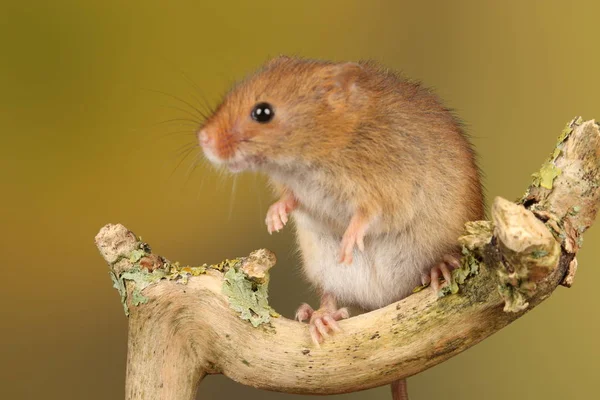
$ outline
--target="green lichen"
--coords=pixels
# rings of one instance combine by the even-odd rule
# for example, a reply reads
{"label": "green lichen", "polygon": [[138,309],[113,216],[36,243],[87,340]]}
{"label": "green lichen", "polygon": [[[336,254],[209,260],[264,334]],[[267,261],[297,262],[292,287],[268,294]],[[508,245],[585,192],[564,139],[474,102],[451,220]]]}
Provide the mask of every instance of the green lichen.
{"label": "green lichen", "polygon": [[560,256],[561,248],[558,242],[553,241],[537,245],[532,249],[520,252],[515,257],[515,254],[504,252],[502,257],[496,259],[496,270],[499,280],[498,290],[505,301],[504,312],[519,312],[525,310],[529,304],[527,299],[534,295],[537,287],[536,282],[549,273],[557,266]]}
{"label": "green lichen", "polygon": [[115,261],[114,265],[119,262],[124,258],[133,264],[128,270],[117,275],[113,270],[109,271],[113,286],[119,293],[125,314],[129,315],[127,282],[131,282],[131,303],[135,306],[146,303],[149,299],[141,293],[146,288],[151,285],[155,284],[162,280],[168,280],[186,284],[190,276],[197,276],[205,273],[208,268],[215,269],[221,271],[241,261],[237,260],[226,260],[214,266],[209,266],[205,264],[200,266],[182,266],[177,262],[171,262],[164,260],[162,266],[151,271],[141,265],[145,258],[151,256],[151,248],[140,240],[135,249],[130,252],[126,257],[122,257]]}
{"label": "green lichen", "polygon": [[[553,160],[549,160],[543,164],[539,172],[532,174],[533,180],[533,185],[538,187],[542,187],[548,189],[552,189],[554,179],[559,176],[562,172],[560,168],[556,167]],[[554,152],[553,155],[554,158]]]}
{"label": "green lichen", "polygon": [[[132,291],[132,303],[136,306],[148,302],[147,298],[141,294],[141,291],[147,287],[158,282],[167,276],[167,271],[162,269],[157,269],[151,272],[137,265],[135,267],[121,274],[120,278],[123,282],[130,281],[134,283]],[[141,260],[143,255],[136,260]],[[124,305],[126,306],[126,299],[122,299],[125,301]]]}
{"label": "green lichen", "polygon": [[146,303],[148,302],[148,298],[141,294],[142,293],[138,290],[134,290],[132,293],[132,303],[136,306],[140,306],[138,305]]}
{"label": "green lichen", "polygon": [[[111,270],[110,274],[113,281],[113,285],[119,292],[126,316],[130,315],[127,303],[127,297],[126,282],[131,282],[133,285],[131,292],[131,301],[134,306],[146,303],[149,300],[140,292],[149,286],[157,283],[162,280],[174,281],[182,284],[186,284],[190,276],[197,276],[205,273],[210,268],[220,270],[227,264],[221,263],[214,266],[209,266],[205,264],[200,266],[183,266],[182,268],[178,262],[171,263],[167,261],[162,267],[150,272],[139,264],[143,257],[149,255],[149,253],[144,252],[140,257],[140,253],[135,250],[131,253],[137,252],[129,257],[130,260],[135,259],[137,260],[133,267],[117,277]],[[232,263],[228,259],[227,263]]]}
{"label": "green lichen", "polygon": [[468,278],[477,275],[479,271],[481,261],[479,261],[471,250],[464,246],[462,248],[461,266],[452,271],[452,279],[450,283],[442,288],[438,293],[438,297],[443,297],[451,294],[455,294],[459,292],[460,285],[464,284]]}
{"label": "green lichen", "polygon": [[[459,237],[459,243],[468,250],[475,251],[482,248],[491,241],[493,228],[491,221],[470,221],[465,224],[465,231],[462,236]],[[465,250],[463,248],[463,255]]]}
{"label": "green lichen", "polygon": [[[573,121],[568,122],[561,132],[561,133],[558,138],[558,144],[560,144],[564,142],[570,135],[573,131],[573,122],[576,120],[571,120]],[[581,119],[581,117],[578,118]],[[581,123],[581,122],[582,121],[578,122]]]}
{"label": "green lichen", "polygon": [[498,289],[501,295],[505,300],[505,305],[503,310],[506,312],[519,312],[525,310],[529,305],[529,304],[525,296],[521,291],[514,287],[510,285],[499,285]]}
{"label": "green lichen", "polygon": [[[438,297],[442,297],[459,292],[460,286],[464,284],[468,278],[478,274],[482,257],[481,250],[491,241],[493,228],[491,221],[470,221],[465,224],[465,230],[463,234],[459,239],[462,249],[461,266],[452,271],[452,280],[438,292]],[[429,286],[428,284],[413,288],[413,293],[418,292]]]}
{"label": "green lichen", "polygon": [[531,297],[535,292],[537,285],[533,282],[529,281],[528,272],[524,267],[514,272],[509,272],[505,269],[500,269],[497,271],[501,284],[498,285],[498,289],[501,295],[505,299],[504,312],[519,312],[525,310],[529,305],[527,298]]}
{"label": "green lichen", "polygon": [[[182,284],[187,284],[190,277],[202,275],[209,269],[225,272],[222,290],[224,294],[228,296],[231,308],[240,313],[241,318],[248,321],[255,327],[269,323],[271,318],[280,316],[268,304],[268,295],[267,288],[268,278],[258,281],[247,276],[241,269],[243,258],[227,259],[215,265],[182,266],[177,262],[170,262],[152,254],[149,246],[140,241],[131,252],[115,261],[113,265],[125,259],[132,264],[126,271],[118,274],[113,270],[109,271],[115,289],[119,292],[125,313],[128,317],[130,305],[137,306],[148,302],[148,298],[141,293],[144,289],[163,280],[173,281]],[[155,267],[152,271],[147,270],[148,265]]]}
{"label": "green lichen", "polygon": [[125,313],[128,317],[129,313],[128,307],[126,302],[127,292],[126,287],[124,281],[118,277],[111,271],[109,271],[109,274],[113,283],[113,288],[115,288],[119,293],[124,310]]}
{"label": "green lichen", "polygon": [[549,190],[553,188],[554,179],[562,173],[561,169],[556,166],[555,162],[562,152],[563,144],[573,131],[575,127],[582,123],[582,117],[576,117],[567,124],[558,137],[556,147],[546,162],[545,161],[540,170],[532,175],[533,179],[532,185],[536,187],[542,187]]}
{"label": "green lichen", "polygon": [[531,256],[534,258],[542,258],[548,255],[549,254],[547,251],[541,250],[535,250],[531,252]]}
{"label": "green lichen", "polygon": [[126,272],[121,274],[121,279],[130,281],[134,282],[136,289],[140,291],[153,284],[156,283],[167,276],[167,271],[161,269],[157,269],[151,272],[149,272],[145,269],[140,268],[139,266],[135,266],[135,267]]}
{"label": "green lichen", "polygon": [[240,318],[248,321],[255,327],[269,323],[271,317],[278,316],[268,304],[268,295],[267,284],[261,284],[251,280],[247,276],[243,271],[238,268],[234,267],[228,269],[224,276],[224,280],[222,288],[223,293],[228,296],[230,307],[240,314]]}
{"label": "green lichen", "polygon": [[140,249],[136,249],[131,252],[129,258],[129,260],[133,263],[137,263],[143,257],[147,254],[145,250],[146,249],[141,248]]}
{"label": "green lichen", "polygon": [[170,264],[169,269],[169,274],[164,279],[177,281],[178,283],[187,284],[189,277],[194,276],[198,276],[206,273],[207,268],[214,269],[218,268],[211,268],[214,266],[209,266],[205,264],[200,266],[185,266],[181,267],[178,261]]}
{"label": "green lichen", "polygon": [[415,287],[412,291],[412,293],[416,293],[421,291],[428,287],[429,285],[429,283]]}

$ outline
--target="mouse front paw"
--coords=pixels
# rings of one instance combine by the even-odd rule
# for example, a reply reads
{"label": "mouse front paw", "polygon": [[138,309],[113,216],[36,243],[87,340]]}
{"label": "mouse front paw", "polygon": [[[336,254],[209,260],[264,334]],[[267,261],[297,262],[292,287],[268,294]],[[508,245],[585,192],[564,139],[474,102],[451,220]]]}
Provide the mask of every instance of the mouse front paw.
{"label": "mouse front paw", "polygon": [[292,196],[286,196],[281,199],[269,207],[265,221],[269,234],[271,234],[274,232],[279,232],[287,224],[288,220],[289,213],[295,209],[297,205],[296,199]]}

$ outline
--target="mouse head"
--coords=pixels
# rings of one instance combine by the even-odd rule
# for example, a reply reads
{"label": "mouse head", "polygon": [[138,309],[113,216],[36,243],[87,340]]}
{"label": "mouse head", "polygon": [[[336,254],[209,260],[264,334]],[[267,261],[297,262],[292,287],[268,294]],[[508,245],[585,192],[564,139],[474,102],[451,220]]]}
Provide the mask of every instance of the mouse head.
{"label": "mouse head", "polygon": [[355,63],[334,63],[293,58],[282,56],[269,61],[257,72],[235,86],[225,97],[214,113],[205,122],[198,131],[198,139],[207,158],[215,164],[225,166],[235,172],[254,169],[267,170],[272,167],[283,166],[295,166],[299,163],[311,163],[329,155],[338,148],[342,147],[351,139],[350,135],[359,119],[359,111],[364,107],[365,91],[360,89],[363,76],[363,66]]}

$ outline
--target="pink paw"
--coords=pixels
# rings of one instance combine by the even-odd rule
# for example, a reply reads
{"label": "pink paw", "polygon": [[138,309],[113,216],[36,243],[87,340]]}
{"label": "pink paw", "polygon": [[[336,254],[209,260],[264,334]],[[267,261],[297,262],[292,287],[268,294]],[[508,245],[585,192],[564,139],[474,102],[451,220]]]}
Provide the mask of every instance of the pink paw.
{"label": "pink paw", "polygon": [[295,315],[295,319],[300,322],[304,322],[305,320],[309,320],[314,312],[313,308],[308,304],[307,303],[303,303],[297,310]]}
{"label": "pink paw", "polygon": [[339,254],[339,262],[349,265],[353,260],[353,253],[355,245],[362,252],[364,252],[364,239],[368,225],[361,217],[355,215],[352,219],[342,238]]}
{"label": "pink paw", "polygon": [[353,255],[354,247],[357,246],[360,251],[364,251],[364,235],[360,235],[356,232],[349,232],[347,230],[342,239],[340,246],[340,253],[339,262],[348,265],[352,263],[353,259]]}
{"label": "pink paw", "polygon": [[292,197],[286,197],[273,204],[269,207],[265,221],[269,234],[272,234],[272,232],[279,232],[286,225],[288,221],[288,217],[289,213],[295,209],[296,205],[296,200]]}
{"label": "pink paw", "polygon": [[430,283],[433,291],[437,294],[441,287],[440,283],[440,279],[442,276],[446,284],[450,284],[452,280],[452,275],[451,271],[456,268],[460,268],[460,263],[455,256],[447,255],[443,257],[443,261],[438,264],[432,268],[428,274],[423,274],[421,278],[423,286]]}
{"label": "pink paw", "polygon": [[334,311],[327,310],[325,309],[313,310],[311,306],[307,304],[302,304],[298,309],[296,313],[296,319],[301,322],[309,319],[309,331],[313,342],[318,346],[319,346],[321,342],[335,332],[340,332],[341,330],[337,321],[348,318],[349,316],[349,312],[345,307]]}

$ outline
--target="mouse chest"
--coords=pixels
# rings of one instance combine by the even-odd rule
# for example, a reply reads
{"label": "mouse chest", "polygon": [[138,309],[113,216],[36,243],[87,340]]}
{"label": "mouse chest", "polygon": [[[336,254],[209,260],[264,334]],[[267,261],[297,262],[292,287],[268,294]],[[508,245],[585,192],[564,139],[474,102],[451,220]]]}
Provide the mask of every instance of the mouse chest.
{"label": "mouse chest", "polygon": [[285,185],[290,188],[298,200],[301,208],[314,219],[331,224],[336,227],[345,227],[352,215],[349,203],[340,200],[340,196],[337,196],[329,185],[318,177],[308,175],[299,177],[295,176],[282,177],[278,182]]}

